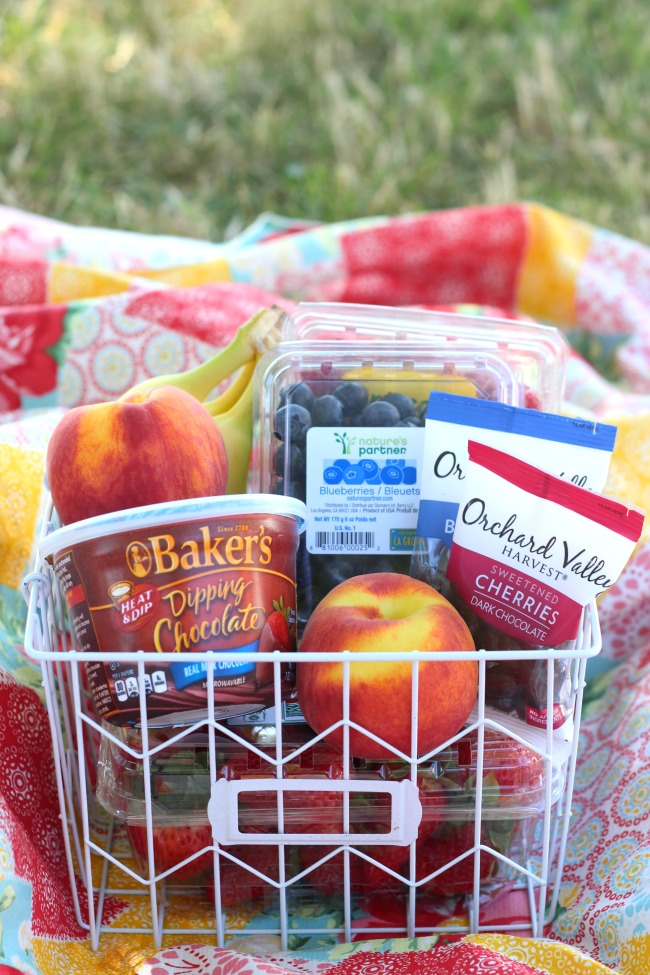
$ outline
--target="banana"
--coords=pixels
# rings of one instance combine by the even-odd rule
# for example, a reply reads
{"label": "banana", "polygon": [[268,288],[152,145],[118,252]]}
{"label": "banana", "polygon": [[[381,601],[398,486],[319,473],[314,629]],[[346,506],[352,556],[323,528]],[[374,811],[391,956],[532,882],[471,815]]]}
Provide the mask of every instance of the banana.
{"label": "banana", "polygon": [[[231,342],[208,360],[196,367],[181,373],[152,377],[133,387],[125,396],[161,385],[174,385],[188,392],[203,403],[212,416],[222,435],[228,460],[227,494],[245,493],[247,484],[253,436],[253,394],[255,366],[263,354],[279,344],[284,311],[276,306],[259,311],[240,327]],[[221,394],[212,399],[205,399],[212,391],[230,378],[231,382]]]}
{"label": "banana", "polygon": [[228,472],[226,488],[226,494],[237,494],[246,492],[253,438],[253,400],[254,378],[252,370],[247,384],[241,396],[224,412],[217,414],[214,419],[222,435],[228,460]]}
{"label": "banana", "polygon": [[223,393],[214,399],[204,400],[204,405],[215,419],[219,415],[226,412],[231,408],[244,392],[254,371],[258,357],[255,357],[252,361],[241,367],[238,373]]}
{"label": "banana", "polygon": [[131,395],[159,385],[174,385],[188,392],[203,402],[210,392],[244,366],[254,361],[264,352],[276,346],[279,342],[281,335],[281,324],[285,312],[276,306],[261,309],[239,328],[229,344],[203,363],[185,372],[152,377],[131,388],[126,395]]}

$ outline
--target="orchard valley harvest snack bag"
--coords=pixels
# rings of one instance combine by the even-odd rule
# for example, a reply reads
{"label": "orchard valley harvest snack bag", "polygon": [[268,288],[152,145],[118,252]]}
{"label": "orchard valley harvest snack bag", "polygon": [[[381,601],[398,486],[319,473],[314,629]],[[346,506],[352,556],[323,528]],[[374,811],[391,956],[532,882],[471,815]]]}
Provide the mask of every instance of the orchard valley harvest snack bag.
{"label": "orchard valley harvest snack bag", "polygon": [[491,447],[471,441],[468,445],[470,461],[447,569],[447,578],[455,582],[464,601],[482,618],[509,635],[542,646],[556,646],[577,637],[583,608],[615,583],[643,530],[644,516],[641,510],[575,485]]}
{"label": "orchard valley harvest snack bag", "polygon": [[[529,651],[549,646],[569,650],[574,648],[584,606],[615,583],[642,531],[644,516],[639,510],[567,482],[493,448],[470,441],[468,469],[443,590],[465,617],[478,645],[488,650],[522,650],[520,659],[488,662],[486,670],[486,701],[497,709],[516,715],[531,725],[547,726],[547,661],[533,658]],[[573,698],[569,660],[558,658],[553,661],[553,727],[560,727],[571,713]]]}
{"label": "orchard valley harvest snack bag", "polygon": [[421,482],[422,488],[411,568],[412,575],[439,588],[439,581],[443,576],[467,469],[467,444],[471,440],[505,450],[531,463],[536,463],[543,457],[545,469],[581,487],[601,491],[605,484],[616,435],[615,426],[495,402],[434,391],[430,395],[426,415]]}
{"label": "orchard valley harvest snack bag", "polygon": [[[543,457],[545,470],[589,490],[603,490],[616,435],[615,426],[505,404],[434,391],[430,394],[426,415],[421,497],[410,573],[443,593],[465,616],[477,645],[489,649],[517,649],[519,645],[511,636],[483,621],[464,605],[454,586],[445,575],[459,504],[465,490],[468,465],[468,441],[477,441],[505,451],[536,464]],[[546,724],[547,678],[545,661],[522,655],[532,644],[521,643],[522,660],[489,662],[486,691],[491,705],[535,724]],[[562,724],[569,711],[572,692],[569,660],[555,659],[553,680],[556,724]]]}

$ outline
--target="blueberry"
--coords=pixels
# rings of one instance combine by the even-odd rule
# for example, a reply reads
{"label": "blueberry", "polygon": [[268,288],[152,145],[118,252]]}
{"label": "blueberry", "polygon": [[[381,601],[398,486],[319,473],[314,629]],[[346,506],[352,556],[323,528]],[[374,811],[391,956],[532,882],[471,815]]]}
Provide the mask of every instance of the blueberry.
{"label": "blueberry", "polygon": [[415,407],[412,399],[404,394],[395,392],[396,393],[389,393],[384,397],[384,401],[389,403],[396,407],[402,420],[408,417],[415,416]]}
{"label": "blueberry", "polygon": [[365,458],[359,462],[359,466],[363,469],[367,481],[375,477],[379,472],[379,467],[375,460]]}
{"label": "blueberry", "polygon": [[420,427],[424,425],[424,420],[422,420],[416,416],[412,415],[404,418],[394,425],[397,427]]}
{"label": "blueberry", "polygon": [[343,475],[343,479],[346,484],[357,485],[363,484],[365,480],[365,473],[363,467],[358,464],[351,465],[344,470]]}
{"label": "blueberry", "polygon": [[368,405],[361,413],[358,418],[359,425],[366,427],[391,427],[396,425],[400,420],[400,415],[398,409],[392,404],[382,400],[378,400]]}
{"label": "blueberry", "polygon": [[368,393],[365,387],[359,383],[350,381],[341,383],[333,390],[333,394],[342,404],[345,416],[353,416],[361,412],[368,405]]}
{"label": "blueberry", "polygon": [[283,405],[291,403],[303,407],[309,411],[311,410],[314,400],[314,395],[310,388],[303,382],[299,382],[290,385],[281,391],[280,396],[280,404]]}
{"label": "blueberry", "polygon": [[309,411],[304,407],[292,403],[280,408],[275,415],[275,434],[279,439],[299,445],[304,443],[307,432],[313,423]]}
{"label": "blueberry", "polygon": [[298,480],[304,478],[306,470],[304,454],[300,447],[293,443],[288,445],[283,442],[275,450],[273,456],[273,469],[275,473],[283,477],[288,475],[291,479]]}
{"label": "blueberry", "polygon": [[304,481],[290,480],[286,483],[282,477],[274,486],[274,494],[292,497],[302,501],[306,501],[306,495]]}
{"label": "blueberry", "polygon": [[330,426],[340,426],[343,421],[343,407],[340,401],[332,395],[324,395],[315,399],[312,409],[311,414],[312,425],[321,427]]}
{"label": "blueberry", "polygon": [[330,557],[322,561],[318,574],[318,582],[325,592],[354,575],[356,570],[353,563],[345,559]]}

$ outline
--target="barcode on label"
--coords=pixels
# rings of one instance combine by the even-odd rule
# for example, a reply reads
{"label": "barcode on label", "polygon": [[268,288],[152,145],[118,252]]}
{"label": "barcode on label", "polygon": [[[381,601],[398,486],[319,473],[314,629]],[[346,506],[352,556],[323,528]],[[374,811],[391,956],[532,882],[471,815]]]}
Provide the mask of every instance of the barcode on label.
{"label": "barcode on label", "polygon": [[354,547],[356,550],[373,548],[375,544],[375,532],[340,531],[332,532],[316,532],[315,537],[315,547],[339,550]]}

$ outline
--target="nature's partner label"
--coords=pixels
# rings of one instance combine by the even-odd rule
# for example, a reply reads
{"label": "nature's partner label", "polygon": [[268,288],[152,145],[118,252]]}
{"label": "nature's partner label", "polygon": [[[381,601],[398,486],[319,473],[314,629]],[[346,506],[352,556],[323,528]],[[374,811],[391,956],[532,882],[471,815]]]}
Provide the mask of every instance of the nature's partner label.
{"label": "nature's partner label", "polygon": [[[206,708],[206,665],[201,662],[155,663],[155,654],[206,651],[251,652],[295,649],[296,611],[295,559],[298,542],[298,526],[294,518],[280,515],[244,513],[143,529],[136,535],[132,530],[80,542],[54,555],[54,567],[66,603],[77,650],[101,652],[106,660],[85,664],[95,704],[100,716],[123,723],[140,721],[138,665],[120,663],[120,652],[148,651],[144,677],[148,716],[154,720]],[[223,717],[261,709],[274,703],[273,665],[267,662],[241,661],[232,656],[214,664],[215,716]],[[293,685],[293,667],[283,666],[282,693],[288,693]]]}
{"label": "nature's partner label", "polygon": [[306,501],[308,513],[306,536],[307,550],[312,553],[329,554],[354,552],[372,554],[407,553],[412,550],[420,498],[420,475],[424,430],[420,428],[370,427],[312,428],[307,433]]}
{"label": "nature's partner label", "polygon": [[614,585],[642,532],[644,517],[640,510],[565,481],[492,447],[470,441],[468,466],[446,574],[455,583],[464,602],[480,617],[516,639],[543,646],[554,646],[577,637],[583,607]]}

